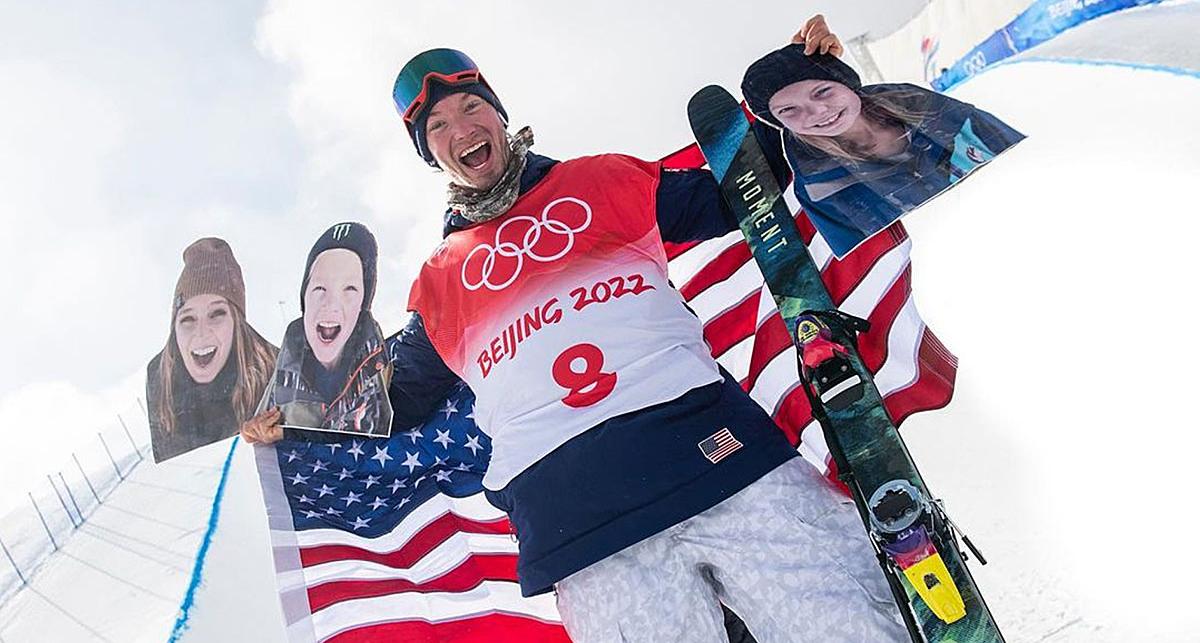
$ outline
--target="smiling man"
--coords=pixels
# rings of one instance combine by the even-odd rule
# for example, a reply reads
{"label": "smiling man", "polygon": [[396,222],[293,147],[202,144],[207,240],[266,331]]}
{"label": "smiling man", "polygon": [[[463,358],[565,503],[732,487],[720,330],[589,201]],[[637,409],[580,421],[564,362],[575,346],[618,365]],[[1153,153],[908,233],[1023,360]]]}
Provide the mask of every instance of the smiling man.
{"label": "smiling man", "polygon": [[[464,380],[476,394],[475,422],[492,437],[492,457],[483,482],[489,501],[507,512],[519,541],[518,577],[524,596],[555,590],[565,628],[576,643],[616,641],[727,641],[721,603],[733,608],[761,643],[792,641],[908,641],[856,513],[797,453],[771,419],[711,357],[700,323],[668,280],[664,243],[717,238],[738,228],[708,171],[665,171],[659,164],[613,153],[559,162],[528,151],[534,139],[528,127],[509,136],[505,108],[471,59],[455,49],[434,49],[415,56],[400,71],[392,94],[419,155],[450,179],[444,239],[426,262],[409,295],[413,316],[393,353],[392,402],[399,422],[419,423],[453,384]],[[817,18],[802,33],[813,47],[827,52],[837,41]]]}

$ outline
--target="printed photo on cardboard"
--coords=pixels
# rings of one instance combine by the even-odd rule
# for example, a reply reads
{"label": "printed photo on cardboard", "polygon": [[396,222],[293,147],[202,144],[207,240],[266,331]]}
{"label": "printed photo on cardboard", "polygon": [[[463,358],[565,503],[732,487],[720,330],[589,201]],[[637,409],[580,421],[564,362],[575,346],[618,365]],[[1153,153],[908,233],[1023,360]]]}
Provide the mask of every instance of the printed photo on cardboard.
{"label": "printed photo on cardboard", "polygon": [[794,181],[793,190],[809,218],[838,258],[844,257],[861,243],[954,185],[1023,139],[1023,135],[986,111],[931,90],[909,84],[879,84],[863,86],[857,73],[834,55],[804,55],[803,45],[790,45],[762,57],[748,68],[741,87],[748,107],[759,121],[774,128]]}
{"label": "printed photo on cardboard", "polygon": [[216,238],[202,238],[189,245],[183,252],[184,268],[177,282],[173,299],[170,331],[165,346],[147,365],[146,392],[154,462],[160,462],[236,434],[242,421],[252,415],[270,379],[278,350],[247,324],[245,310],[245,288],[240,267],[226,241]]}
{"label": "printed photo on cardboard", "polygon": [[286,329],[271,385],[261,408],[280,407],[285,438],[291,440],[329,441],[313,432],[379,437],[390,436],[392,411],[387,393],[391,370],[380,328],[370,311],[376,284],[377,245],[371,232],[359,223],[339,223],[324,232],[309,253],[301,284],[301,317],[292,321]]}

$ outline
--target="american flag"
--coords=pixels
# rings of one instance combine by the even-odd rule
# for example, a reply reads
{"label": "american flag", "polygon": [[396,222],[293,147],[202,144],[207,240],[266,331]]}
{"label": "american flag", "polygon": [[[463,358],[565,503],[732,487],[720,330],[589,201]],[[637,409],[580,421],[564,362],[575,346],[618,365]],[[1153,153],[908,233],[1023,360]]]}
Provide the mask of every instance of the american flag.
{"label": "american flag", "polygon": [[[257,448],[256,456],[267,509],[281,599],[290,641],[409,641],[429,643],[567,643],[552,595],[522,598],[516,580],[516,547],[506,516],[483,499],[481,482],[491,443],[472,421],[473,394],[461,386],[426,423],[384,439],[354,439],[334,444],[287,442]],[[805,431],[811,422],[808,402],[798,387],[795,350],[739,231],[721,238],[700,243],[668,246],[671,276],[690,306],[703,319],[705,336],[715,356],[774,418],[806,458],[832,474],[821,430]],[[941,407],[950,401],[957,362],[920,320],[911,294],[908,235],[898,222],[839,261],[801,213],[796,220],[834,300],[843,311],[871,320],[873,328],[860,338],[859,348],[897,424],[913,412]],[[694,145],[663,159],[668,168],[701,167],[705,161]]]}
{"label": "american flag", "polygon": [[727,428],[723,428],[712,436],[700,442],[698,446],[706,458],[715,464],[739,449],[743,446],[741,442],[737,440]]}

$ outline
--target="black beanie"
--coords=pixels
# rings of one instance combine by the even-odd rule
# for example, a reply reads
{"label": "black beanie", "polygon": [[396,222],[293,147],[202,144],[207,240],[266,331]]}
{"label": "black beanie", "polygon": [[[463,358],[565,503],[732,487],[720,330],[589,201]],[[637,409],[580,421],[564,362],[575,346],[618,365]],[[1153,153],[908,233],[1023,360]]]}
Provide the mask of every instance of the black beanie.
{"label": "black beanie", "polygon": [[355,253],[362,261],[364,288],[362,310],[370,310],[376,287],[377,261],[378,250],[375,238],[365,225],[355,222],[344,222],[332,226],[321,235],[308,254],[300,294],[301,311],[304,312],[304,296],[309,280],[311,268],[318,255],[327,250],[336,249],[346,249]]}
{"label": "black beanie", "polygon": [[435,79],[430,79],[428,88],[429,98],[425,105],[409,127],[409,133],[420,156],[431,166],[436,168],[440,167],[437,163],[427,143],[426,128],[429,113],[434,105],[439,101],[455,93],[469,93],[478,96],[490,104],[499,114],[506,125],[509,120],[505,110],[499,100],[488,86],[481,82],[475,82],[450,86]]}
{"label": "black beanie", "polygon": [[755,62],[746,70],[741,87],[743,96],[751,112],[758,118],[782,130],[782,125],[769,111],[769,101],[776,92],[793,83],[806,80],[827,80],[841,83],[856,91],[863,86],[858,75],[853,69],[833,55],[815,53],[810,55],[804,54],[804,44],[791,44],[768,54]]}

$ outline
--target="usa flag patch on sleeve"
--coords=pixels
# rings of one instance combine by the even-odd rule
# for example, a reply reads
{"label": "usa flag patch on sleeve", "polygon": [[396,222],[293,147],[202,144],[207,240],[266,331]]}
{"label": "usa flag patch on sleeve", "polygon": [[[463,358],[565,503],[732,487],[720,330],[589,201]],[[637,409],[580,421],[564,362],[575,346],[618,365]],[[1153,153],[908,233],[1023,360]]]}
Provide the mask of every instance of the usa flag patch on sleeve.
{"label": "usa flag patch on sleeve", "polygon": [[741,448],[743,444],[735,438],[727,428],[724,428],[719,431],[708,438],[698,443],[698,445],[704,456],[711,462],[715,464]]}

